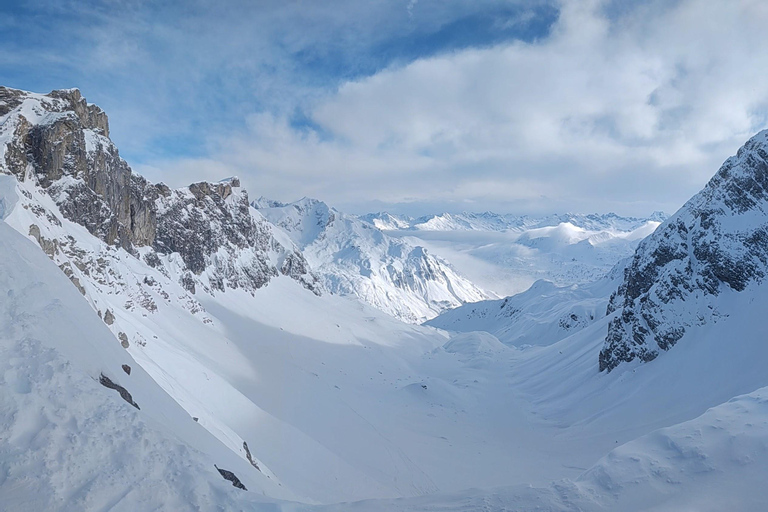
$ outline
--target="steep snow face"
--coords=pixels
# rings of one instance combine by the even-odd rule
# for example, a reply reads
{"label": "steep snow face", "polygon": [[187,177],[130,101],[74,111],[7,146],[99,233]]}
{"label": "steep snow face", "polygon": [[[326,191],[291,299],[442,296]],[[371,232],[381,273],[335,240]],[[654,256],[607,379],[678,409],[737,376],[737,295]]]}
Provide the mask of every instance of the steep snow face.
{"label": "steep snow face", "polygon": [[141,252],[146,261],[157,267],[165,259],[178,255],[183,265],[165,269],[166,273],[175,271],[177,279],[192,292],[195,282],[210,291],[232,288],[258,289],[279,274],[290,275],[317,294],[321,290],[296,247],[284,247],[271,234],[271,228],[263,218],[253,216],[249,210],[247,193],[241,189],[237,178],[218,183],[197,183],[176,192],[162,184],[153,185],[131,171],[110,140],[106,114],[94,105],[88,105],[77,90],[55,91],[47,95],[34,94],[0,87],[0,174],[11,174],[21,181],[30,181],[47,193],[54,201],[61,216],[83,226],[92,234],[110,245],[116,245],[135,255]]}
{"label": "steep snow face", "polygon": [[428,253],[424,248],[387,235],[372,225],[328,207],[324,202],[306,198],[286,206],[258,209],[260,213],[286,233],[300,247],[312,268],[321,276],[324,286],[333,293],[355,295],[363,301],[406,322],[420,323],[446,310],[468,302],[474,302],[488,297],[485,293],[456,271],[445,261]]}
{"label": "steep snow face", "polygon": [[632,255],[640,240],[651,233],[666,216],[658,211],[647,218],[620,217],[614,214],[599,214],[581,215],[572,214],[537,217],[503,215],[487,212],[483,213],[444,214],[415,219],[384,214],[372,214],[360,217],[368,222],[385,228],[388,235],[408,240],[413,244],[422,245],[432,252],[447,260],[477,285],[499,296],[519,294],[541,278],[560,286],[591,283],[601,278],[620,260]]}
{"label": "steep snow face", "polygon": [[[30,180],[18,182],[14,176],[0,175],[0,201],[16,206],[4,218],[5,223],[33,240],[58,267],[93,308],[92,315],[107,325],[112,335],[102,341],[127,350],[165,390],[231,450],[246,460],[245,439],[231,430],[213,410],[207,394],[216,389],[223,393],[228,387],[218,371],[209,362],[219,357],[227,359],[228,372],[244,372],[241,355],[226,348],[226,341],[197,298],[205,293],[193,294],[178,283],[179,269],[186,270],[178,253],[152,266],[154,252],[147,248],[139,249],[140,258],[94,237],[82,226],[64,218],[49,195]],[[195,390],[194,383],[207,383],[206,393]],[[258,446],[251,441],[253,459],[258,460]],[[261,463],[261,469],[268,475],[269,468]]]}
{"label": "steep snow face", "polygon": [[768,131],[763,131],[748,141],[734,157],[729,158],[701,192],[689,201],[639,246],[625,275],[624,281],[612,297],[608,310],[621,313],[611,322],[599,360],[600,370],[611,370],[623,362],[635,360],[650,361],[676,344],[691,326],[715,322],[722,316],[713,300],[725,290],[743,291],[753,283],[763,281],[768,265]]}
{"label": "steep snow face", "polygon": [[[2,509],[11,510],[73,511],[78,510],[240,510],[247,497],[217,473],[215,466],[233,472],[249,490],[290,499],[296,497],[215,439],[159,387],[122,347],[68,280],[40,249],[0,220],[0,412],[0,454]],[[126,397],[102,384],[107,381],[129,393]]]}

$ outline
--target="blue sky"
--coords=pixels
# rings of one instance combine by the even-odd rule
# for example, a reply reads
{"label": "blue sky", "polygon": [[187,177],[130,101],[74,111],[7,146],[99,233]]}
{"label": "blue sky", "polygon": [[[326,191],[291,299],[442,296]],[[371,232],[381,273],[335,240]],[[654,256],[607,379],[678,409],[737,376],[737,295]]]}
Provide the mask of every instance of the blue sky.
{"label": "blue sky", "polygon": [[768,13],[760,1],[500,0],[236,1],[35,0],[3,3],[0,9],[0,73],[6,86],[41,92],[74,86],[109,113],[113,139],[135,171],[178,187],[196,180],[239,175],[251,193],[289,200],[309,194],[355,212],[382,209],[416,214],[436,210],[491,210],[523,213],[613,210],[634,215],[676,208],[715,172],[720,162],[765,123],[768,83],[760,74]]}

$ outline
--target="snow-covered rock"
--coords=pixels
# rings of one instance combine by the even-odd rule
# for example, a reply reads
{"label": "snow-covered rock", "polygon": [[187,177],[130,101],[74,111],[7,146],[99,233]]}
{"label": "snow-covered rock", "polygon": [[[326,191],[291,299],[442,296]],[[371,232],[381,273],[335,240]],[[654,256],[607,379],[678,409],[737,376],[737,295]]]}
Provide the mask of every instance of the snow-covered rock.
{"label": "snow-covered rock", "polygon": [[182,263],[163,270],[176,272],[176,278],[192,291],[196,282],[208,289],[243,288],[252,291],[261,287],[279,274],[289,275],[317,294],[320,290],[301,253],[294,247],[285,247],[271,235],[271,227],[264,219],[251,213],[247,193],[241,189],[237,178],[219,183],[198,183],[174,192],[162,184],[153,185],[133,172],[110,140],[106,114],[97,106],[88,104],[77,89],[58,91],[45,95],[0,88],[0,174],[11,174],[21,182],[30,181],[52,198],[61,216],[83,226],[92,234],[110,245],[118,246],[135,255],[139,254],[153,266],[164,266],[163,260],[178,255]]}
{"label": "snow-covered rock", "polygon": [[612,297],[608,309],[609,313],[618,310],[618,316],[611,322],[599,360],[600,370],[610,371],[623,362],[635,360],[650,361],[676,344],[691,326],[716,322],[721,315],[713,300],[726,289],[741,292],[763,281],[768,269],[768,131],[763,131],[749,140],[734,157],[729,158],[701,192],[688,201],[683,207],[640,244],[625,274],[624,281]]}
{"label": "snow-covered rock", "polygon": [[484,292],[460,274],[444,260],[431,254],[424,248],[387,235],[373,225],[338,211],[318,200],[306,198],[284,206],[260,208],[259,212],[275,225],[284,230],[297,246],[301,248],[311,267],[321,277],[324,287],[333,293],[354,295],[363,301],[406,322],[419,323],[435,316],[441,312],[468,302],[474,302],[488,297]]}

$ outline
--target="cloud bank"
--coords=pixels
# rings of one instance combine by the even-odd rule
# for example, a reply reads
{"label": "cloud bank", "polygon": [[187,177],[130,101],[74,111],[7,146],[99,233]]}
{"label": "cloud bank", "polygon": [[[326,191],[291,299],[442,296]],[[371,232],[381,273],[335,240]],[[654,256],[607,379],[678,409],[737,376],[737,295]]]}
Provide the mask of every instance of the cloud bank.
{"label": "cloud bank", "polygon": [[[177,149],[170,153],[136,150],[135,168],[149,177],[175,185],[237,173],[252,193],[289,201],[309,194],[353,212],[380,209],[416,214],[432,211],[485,210],[520,213],[613,211],[642,215],[658,209],[673,211],[704,184],[725,158],[768,122],[768,32],[768,4],[758,0],[599,1],[509,2],[439,2],[405,1],[339,2],[333,10],[319,3],[257,2],[213,14],[204,2],[192,5],[173,27],[160,12],[148,17],[141,3],[126,3],[136,14],[118,32],[99,31],[95,53],[101,69],[115,69],[118,77],[133,68],[162,77],[142,93],[151,107],[109,109],[114,123],[123,114],[130,118],[130,128]],[[140,129],[148,118],[161,129]],[[187,105],[172,102],[175,97],[192,98]],[[163,112],[166,119],[152,118],[148,111]],[[140,43],[137,34],[157,44]]]}

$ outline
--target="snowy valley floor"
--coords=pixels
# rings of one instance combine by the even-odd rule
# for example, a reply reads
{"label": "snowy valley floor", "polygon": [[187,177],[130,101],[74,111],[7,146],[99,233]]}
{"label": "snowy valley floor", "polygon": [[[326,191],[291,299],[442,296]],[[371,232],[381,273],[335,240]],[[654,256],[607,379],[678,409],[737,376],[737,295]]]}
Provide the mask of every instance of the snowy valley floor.
{"label": "snowy valley floor", "polygon": [[[673,351],[647,365],[628,364],[607,375],[596,370],[608,317],[552,345],[522,349],[505,346],[488,333],[451,334],[433,328],[407,325],[348,298],[312,295],[288,278],[277,278],[254,296],[233,290],[202,300],[212,324],[187,315],[134,319],[140,332],[155,321],[144,346],[133,343],[126,353],[66,278],[35,245],[0,223],[4,245],[0,274],[9,300],[4,301],[2,336],[4,355],[2,411],[4,433],[0,439],[0,487],[4,510],[310,510],[325,503],[323,510],[681,510],[723,510],[726,503],[738,505],[731,510],[763,510],[768,492],[760,483],[768,473],[768,403],[762,387],[767,385],[765,329],[743,320],[758,318],[768,303],[766,290],[720,296],[721,320],[690,332]],[[96,381],[102,371],[129,389],[142,408],[139,412]],[[234,471],[249,489],[246,493],[232,487],[215,473],[213,462]],[[245,439],[261,470],[235,455]],[[135,368],[130,377],[121,374],[121,363]],[[66,405],[62,388],[79,406]],[[46,495],[29,508],[31,494]],[[161,392],[158,383],[181,407]]]}

